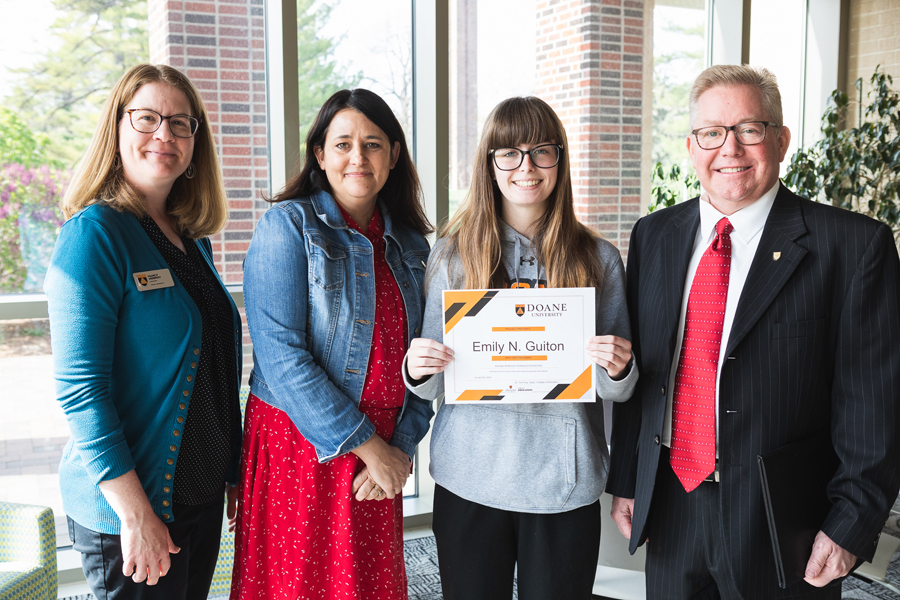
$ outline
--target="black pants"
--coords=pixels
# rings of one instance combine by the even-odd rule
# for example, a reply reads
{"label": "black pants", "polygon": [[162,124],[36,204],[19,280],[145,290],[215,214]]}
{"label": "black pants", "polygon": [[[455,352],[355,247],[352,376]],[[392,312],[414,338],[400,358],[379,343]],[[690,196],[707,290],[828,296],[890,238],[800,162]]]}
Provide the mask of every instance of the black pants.
{"label": "black pants", "polygon": [[598,561],[600,533],[600,511],[599,502],[563,513],[545,514],[520,513],[492,508],[463,499],[436,484],[434,498],[433,529],[436,540],[444,600],[494,600],[511,599],[516,566],[518,562],[518,597],[522,600],[590,600]]}
{"label": "black pants", "polygon": [[[769,598],[743,599],[726,564],[725,540],[721,524],[719,504],[719,483],[705,482],[688,494],[670,466],[668,449],[663,446],[657,472],[651,517],[648,523],[646,574],[647,600],[769,600]],[[839,600],[841,596],[840,581],[823,588],[809,588],[789,597],[806,600]]]}
{"label": "black pants", "polygon": [[210,503],[194,506],[173,503],[174,521],[166,524],[174,544],[181,548],[179,553],[170,555],[171,567],[167,575],[159,578],[157,585],[149,586],[146,582],[136,583],[122,572],[123,562],[120,536],[99,533],[85,528],[69,518],[69,534],[77,551],[81,553],[84,575],[97,600],[206,600],[217,560],[223,520],[224,499],[218,498]]}

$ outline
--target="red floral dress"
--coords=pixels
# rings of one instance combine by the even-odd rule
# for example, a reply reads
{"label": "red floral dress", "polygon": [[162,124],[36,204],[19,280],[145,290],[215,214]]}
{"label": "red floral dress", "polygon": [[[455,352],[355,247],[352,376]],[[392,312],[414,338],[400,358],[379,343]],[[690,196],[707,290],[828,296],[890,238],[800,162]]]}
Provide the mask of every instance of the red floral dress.
{"label": "red floral dress", "polygon": [[[268,405],[251,394],[246,411],[242,455],[242,486],[231,595],[231,600],[290,599],[404,600],[408,597],[403,552],[402,496],[378,501],[357,501],[351,493],[352,478],[364,465],[352,452],[320,465],[313,447],[299,432],[286,413]],[[405,391],[400,371],[406,344],[406,316],[401,293],[384,257],[383,222],[377,207],[366,235],[373,245],[376,297],[373,341],[359,410],[372,421],[379,436],[390,441]],[[361,232],[359,226],[342,210],[347,225]]]}

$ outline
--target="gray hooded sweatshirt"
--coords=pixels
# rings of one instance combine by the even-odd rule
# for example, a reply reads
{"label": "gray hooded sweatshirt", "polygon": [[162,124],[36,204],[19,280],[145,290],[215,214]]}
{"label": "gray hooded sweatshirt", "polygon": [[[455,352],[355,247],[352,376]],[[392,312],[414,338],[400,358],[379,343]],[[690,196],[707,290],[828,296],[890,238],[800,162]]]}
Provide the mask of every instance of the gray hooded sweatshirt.
{"label": "gray hooded sweatshirt", "polygon": [[[483,505],[505,510],[532,513],[559,513],[597,502],[604,490],[609,466],[608,448],[605,440],[603,406],[599,400],[593,403],[484,404],[442,405],[437,414],[432,433],[430,473],[437,483],[460,497]],[[596,292],[596,334],[631,338],[624,283],[624,267],[618,250],[607,241],[597,239],[596,253],[603,270],[603,287]],[[437,242],[428,262],[426,300],[422,337],[442,342],[442,290],[462,288],[464,280],[463,269],[457,254],[450,260],[442,253],[447,243],[444,239]],[[508,275],[508,285],[518,283],[518,287],[546,286],[546,273],[537,258],[530,240],[501,221],[502,260]],[[603,368],[595,368],[597,393],[603,400],[624,401],[630,398],[639,376],[633,360],[627,376],[614,382]],[[403,368],[406,386],[422,399],[437,399],[443,392],[443,374],[437,374],[419,382],[412,382]]]}

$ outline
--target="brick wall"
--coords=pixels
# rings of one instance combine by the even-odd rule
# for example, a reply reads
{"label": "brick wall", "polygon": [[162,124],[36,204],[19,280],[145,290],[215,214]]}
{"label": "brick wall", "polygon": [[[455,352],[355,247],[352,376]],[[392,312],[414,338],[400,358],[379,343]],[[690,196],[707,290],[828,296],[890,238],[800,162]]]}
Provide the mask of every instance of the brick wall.
{"label": "brick wall", "polygon": [[537,69],[536,94],[552,105],[562,120],[568,134],[573,188],[577,215],[581,221],[599,231],[625,254],[631,229],[640,214],[643,86],[644,22],[644,0],[539,0],[537,4]]}
{"label": "brick wall", "polygon": [[168,0],[149,0],[149,11],[151,26],[150,40],[151,62],[168,64],[186,73],[200,91],[208,111],[222,166],[229,205],[229,221],[224,232],[212,238],[216,264],[228,284],[242,282],[241,262],[249,244],[254,224],[265,208],[253,200],[268,186],[266,113],[265,50],[263,0],[220,0],[209,2],[185,2]]}
{"label": "brick wall", "polygon": [[[204,1],[148,0],[150,27],[150,59],[152,63],[168,64],[186,73],[200,91],[208,112],[221,162],[229,207],[229,220],[223,232],[211,237],[216,266],[227,285],[242,283],[242,262],[248,248],[254,225],[268,206],[258,195],[268,187],[266,104],[264,0],[226,0]],[[245,376],[250,366],[250,339],[245,326],[244,332]]]}
{"label": "brick wall", "polygon": [[900,0],[854,0],[850,3],[849,48],[847,81],[848,91],[855,99],[854,82],[862,76],[864,82],[864,95],[869,91],[868,81],[877,65],[881,65],[883,71],[893,76],[896,84],[900,77]]}

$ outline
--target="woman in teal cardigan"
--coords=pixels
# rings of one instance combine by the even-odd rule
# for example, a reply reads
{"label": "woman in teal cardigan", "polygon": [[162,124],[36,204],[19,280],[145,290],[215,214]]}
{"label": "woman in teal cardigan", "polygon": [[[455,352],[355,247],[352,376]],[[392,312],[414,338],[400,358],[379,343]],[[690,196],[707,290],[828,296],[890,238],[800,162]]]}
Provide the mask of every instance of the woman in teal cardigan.
{"label": "woman in teal cardigan", "polygon": [[228,211],[212,136],[200,95],[184,74],[165,66],[139,65],[127,71],[110,94],[90,146],[67,191],[62,207],[68,217],[55,247],[45,284],[50,318],[57,394],[72,432],[60,465],[61,492],[75,548],[81,552],[85,575],[97,597],[166,598],[206,597],[217,557],[226,483],[238,482],[241,430],[238,391],[241,368],[241,320],[233,301],[215,271],[210,243],[206,237],[222,228]]}

